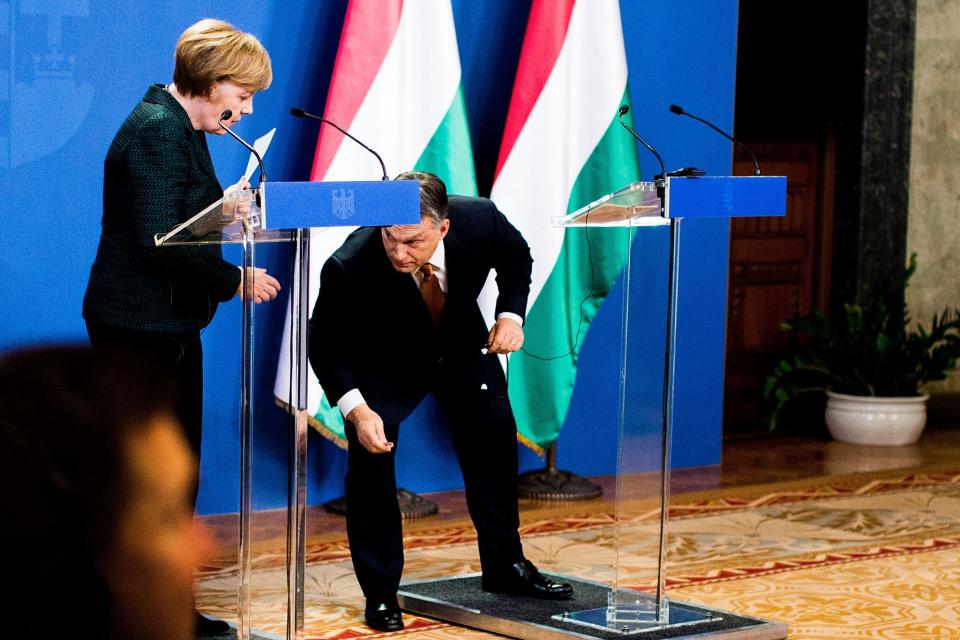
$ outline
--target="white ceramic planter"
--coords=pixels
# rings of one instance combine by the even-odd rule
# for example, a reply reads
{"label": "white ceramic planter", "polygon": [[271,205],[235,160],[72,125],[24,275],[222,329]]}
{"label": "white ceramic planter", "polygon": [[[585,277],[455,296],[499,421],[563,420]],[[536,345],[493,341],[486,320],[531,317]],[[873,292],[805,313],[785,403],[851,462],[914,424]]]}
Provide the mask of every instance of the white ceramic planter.
{"label": "white ceramic planter", "polygon": [[858,396],[835,393],[828,391],[825,418],[829,431],[834,438],[841,441],[858,444],[891,446],[912,444],[918,439],[926,424],[926,402],[930,396],[926,395],[912,397],[880,397]]}

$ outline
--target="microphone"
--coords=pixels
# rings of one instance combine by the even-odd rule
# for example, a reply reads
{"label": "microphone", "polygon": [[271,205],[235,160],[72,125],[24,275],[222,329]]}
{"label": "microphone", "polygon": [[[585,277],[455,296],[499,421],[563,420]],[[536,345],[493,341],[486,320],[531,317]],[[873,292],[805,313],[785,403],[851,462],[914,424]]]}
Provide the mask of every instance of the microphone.
{"label": "microphone", "polygon": [[[667,174],[663,160],[658,152],[649,144],[638,135],[635,130],[624,122],[623,117],[625,115],[629,112],[630,108],[626,103],[620,106],[618,113],[618,119],[621,125],[626,129],[645,147],[656,157],[661,167],[661,172],[659,178],[665,178]],[[654,179],[657,180],[659,176],[654,176]]]}
{"label": "microphone", "polygon": [[760,177],[761,173],[757,159],[753,152],[749,148],[715,125],[704,119],[685,111],[683,108],[675,104],[669,105],[669,111],[677,115],[684,115],[700,122],[708,126],[746,151],[753,161],[755,168],[754,175]]}
{"label": "microphone", "polygon": [[333,122],[323,117],[309,113],[297,107],[290,108],[290,114],[295,117],[300,118],[314,119],[322,123],[328,124],[346,136],[354,141],[366,150],[375,156],[379,162],[382,170],[382,180],[386,181],[389,180],[383,159],[378,153],[345,130]]}
{"label": "microphone", "polygon": [[247,149],[255,156],[258,162],[260,171],[258,184],[267,182],[267,180],[261,156],[255,149],[237,134],[223,124],[223,120],[227,120],[233,116],[232,110],[227,109],[222,112],[218,123],[225,132],[229,134]]}

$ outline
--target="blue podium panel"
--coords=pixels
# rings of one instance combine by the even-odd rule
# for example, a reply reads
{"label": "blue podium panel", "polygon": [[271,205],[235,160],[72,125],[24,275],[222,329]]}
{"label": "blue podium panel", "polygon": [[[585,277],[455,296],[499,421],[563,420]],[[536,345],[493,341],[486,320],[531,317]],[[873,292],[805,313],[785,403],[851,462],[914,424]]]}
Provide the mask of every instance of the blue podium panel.
{"label": "blue podium panel", "polygon": [[784,216],[786,212],[786,176],[751,176],[747,177],[719,176],[701,177],[668,178],[665,199],[665,217],[672,218],[738,217],[774,216]]}
{"label": "blue podium panel", "polygon": [[271,229],[287,229],[340,226],[381,226],[385,224],[416,224],[420,222],[419,182],[410,180],[367,182],[267,182],[264,189],[265,211],[264,227]]}

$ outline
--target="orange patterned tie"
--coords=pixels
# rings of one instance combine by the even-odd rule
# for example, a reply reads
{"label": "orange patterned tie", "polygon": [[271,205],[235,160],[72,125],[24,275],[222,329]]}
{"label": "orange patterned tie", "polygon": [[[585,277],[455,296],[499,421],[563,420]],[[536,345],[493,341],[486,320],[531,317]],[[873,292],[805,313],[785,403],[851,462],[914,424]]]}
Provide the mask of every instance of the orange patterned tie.
{"label": "orange patterned tie", "polygon": [[426,263],[419,268],[423,278],[421,284],[421,292],[425,303],[435,325],[439,324],[439,320],[445,303],[445,295],[434,272],[435,266],[429,263]]}

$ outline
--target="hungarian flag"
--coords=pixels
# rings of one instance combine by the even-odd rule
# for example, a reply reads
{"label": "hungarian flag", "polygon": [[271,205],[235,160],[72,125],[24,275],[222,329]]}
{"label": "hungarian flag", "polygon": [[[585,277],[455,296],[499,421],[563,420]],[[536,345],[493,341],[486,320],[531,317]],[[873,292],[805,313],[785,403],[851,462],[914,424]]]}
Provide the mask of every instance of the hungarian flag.
{"label": "hungarian flag", "polygon": [[[390,176],[414,169],[428,171],[442,178],[451,194],[477,195],[473,157],[461,81],[461,68],[450,0],[351,0],[348,6],[323,116],[342,127],[380,153]],[[381,168],[375,157],[331,127],[321,127],[310,179],[331,181],[380,180]],[[315,428],[342,446],[346,446],[342,418],[336,405],[337,398],[327,399],[311,369],[309,374],[308,407]],[[324,263],[354,228],[332,228],[315,231],[311,238],[310,279],[310,307],[311,311],[319,290],[319,273]],[[274,393],[281,405],[289,398],[289,306]]]}
{"label": "hungarian flag", "polygon": [[[609,229],[553,228],[551,218],[572,212],[600,197],[640,179],[635,142],[617,121],[618,106],[628,103],[627,70],[618,0],[534,0],[526,29],[494,179],[491,198],[527,239],[533,255],[533,279],[525,324],[525,349],[510,356],[509,392],[522,442],[540,454],[557,439],[566,415],[574,385],[579,350],[586,331],[626,260],[623,231]],[[493,308],[489,298],[484,300],[486,309]]]}

